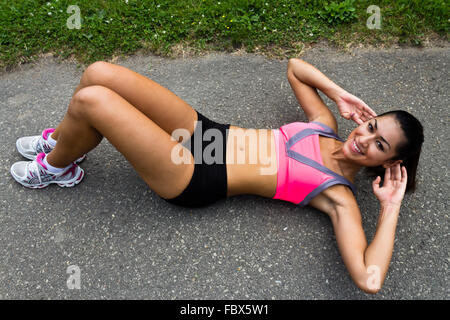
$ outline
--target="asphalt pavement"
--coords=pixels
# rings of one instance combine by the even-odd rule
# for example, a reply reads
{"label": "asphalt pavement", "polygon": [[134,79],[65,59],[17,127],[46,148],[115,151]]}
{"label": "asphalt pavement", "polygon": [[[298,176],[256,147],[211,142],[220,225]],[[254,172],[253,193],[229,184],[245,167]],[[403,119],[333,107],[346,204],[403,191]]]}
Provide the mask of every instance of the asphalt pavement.
{"label": "asphalt pavement", "polygon": [[[16,139],[23,136],[40,134],[43,129],[56,126],[63,116],[83,70],[72,62],[60,62],[50,56],[0,76],[0,175],[0,299],[449,299],[449,169],[449,48],[428,48],[358,49],[346,54],[320,46],[306,52],[302,57],[348,91],[360,97],[378,113],[395,109],[408,110],[421,120],[425,129],[425,141],[419,167],[417,192],[405,196],[398,223],[394,250],[387,278],[381,291],[376,295],[368,295],[359,290],[351,280],[340,256],[330,220],[326,215],[312,208],[300,208],[290,203],[249,195],[235,196],[202,209],[186,209],[169,204],[158,197],[139,177],[121,154],[105,140],[89,154],[81,165],[86,173],[84,180],[74,188],[61,188],[55,185],[39,190],[26,189],[14,181],[9,171],[12,164],[23,159],[14,147]],[[146,55],[137,55],[121,59],[116,62],[161,83],[212,120],[248,128],[277,128],[287,123],[307,120],[293,94],[286,77],[287,60],[273,60],[257,55],[216,53],[197,58],[169,59]],[[371,179],[361,172],[356,179],[357,195],[367,239],[371,241],[375,232],[379,206],[371,188]],[[345,138],[356,124],[338,117],[340,136]],[[337,118],[335,104],[322,95]]]}

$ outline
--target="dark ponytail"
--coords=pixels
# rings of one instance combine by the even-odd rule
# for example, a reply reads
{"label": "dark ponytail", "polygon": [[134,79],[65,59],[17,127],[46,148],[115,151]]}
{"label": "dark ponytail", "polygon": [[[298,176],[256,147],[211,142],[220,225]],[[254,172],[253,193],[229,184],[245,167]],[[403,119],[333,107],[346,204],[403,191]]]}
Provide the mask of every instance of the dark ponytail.
{"label": "dark ponytail", "polygon": [[[414,116],[407,112],[402,110],[394,110],[378,115],[378,117],[391,115],[399,124],[403,132],[406,139],[406,142],[397,147],[397,155],[390,160],[402,160],[401,165],[405,166],[407,173],[407,181],[406,192],[411,192],[415,190],[416,186],[416,176],[422,145],[424,140],[423,127],[419,120],[417,120]],[[368,167],[367,170],[370,175],[384,177],[384,173],[385,169],[381,166],[376,167]]]}

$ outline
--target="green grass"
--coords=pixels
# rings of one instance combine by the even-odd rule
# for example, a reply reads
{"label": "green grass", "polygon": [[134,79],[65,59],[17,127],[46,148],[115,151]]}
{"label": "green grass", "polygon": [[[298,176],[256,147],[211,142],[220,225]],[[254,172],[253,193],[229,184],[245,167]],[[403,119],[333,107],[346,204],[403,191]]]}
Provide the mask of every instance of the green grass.
{"label": "green grass", "polygon": [[[0,0],[0,69],[7,69],[20,63],[31,61],[42,53],[51,52],[55,55],[64,58],[72,56],[82,63],[87,64],[97,60],[106,60],[117,55],[131,54],[141,49],[165,56],[175,56],[182,48],[194,54],[208,50],[228,51],[243,48],[248,52],[260,51],[288,57],[296,55],[304,45],[324,38],[341,48],[350,43],[377,44],[390,44],[397,43],[420,46],[426,38],[432,36],[448,41],[450,19],[448,0],[359,0],[332,1],[306,0],[162,0],[158,1],[118,0]],[[381,29],[370,30],[365,26],[369,15],[366,10],[369,5],[380,6],[382,20]],[[68,5],[77,5],[81,12],[81,29],[69,29],[65,23],[72,13],[67,13]]]}

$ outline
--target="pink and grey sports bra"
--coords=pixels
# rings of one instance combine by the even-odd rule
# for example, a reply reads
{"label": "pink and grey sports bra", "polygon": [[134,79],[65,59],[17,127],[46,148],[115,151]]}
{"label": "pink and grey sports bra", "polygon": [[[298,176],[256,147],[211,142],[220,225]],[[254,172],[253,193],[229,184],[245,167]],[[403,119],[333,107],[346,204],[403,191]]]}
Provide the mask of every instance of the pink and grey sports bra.
{"label": "pink and grey sports bra", "polygon": [[333,138],[338,140],[343,141],[331,128],[324,124],[317,122],[295,122],[283,126],[278,129],[272,129],[274,134],[277,158],[277,184],[275,196],[272,198],[288,201],[303,206],[308,204],[310,200],[330,186],[337,184],[343,184],[349,186],[354,194],[356,189],[352,183],[342,176],[324,166],[320,150],[319,135]]}

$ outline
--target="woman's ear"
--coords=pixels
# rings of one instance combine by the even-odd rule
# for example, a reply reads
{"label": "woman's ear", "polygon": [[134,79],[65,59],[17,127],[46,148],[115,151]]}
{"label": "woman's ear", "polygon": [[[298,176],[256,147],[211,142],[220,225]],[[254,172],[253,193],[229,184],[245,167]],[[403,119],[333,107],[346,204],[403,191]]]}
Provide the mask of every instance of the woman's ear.
{"label": "woman's ear", "polygon": [[386,168],[396,166],[398,164],[400,164],[404,161],[402,160],[388,160],[382,165],[386,170]]}

